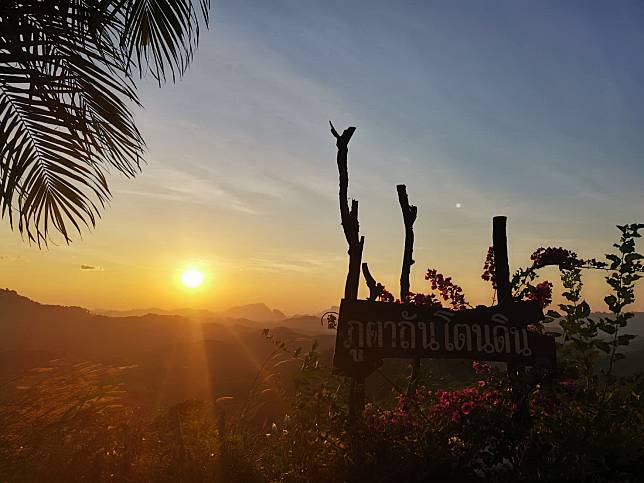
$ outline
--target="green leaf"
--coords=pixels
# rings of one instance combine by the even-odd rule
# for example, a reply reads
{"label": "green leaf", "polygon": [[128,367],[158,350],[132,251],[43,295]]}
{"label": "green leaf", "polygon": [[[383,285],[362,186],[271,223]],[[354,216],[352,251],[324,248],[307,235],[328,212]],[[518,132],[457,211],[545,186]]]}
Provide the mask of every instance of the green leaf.
{"label": "green leaf", "polygon": [[625,261],[627,264],[631,264],[633,262],[637,260],[644,259],[644,256],[638,253],[630,253],[625,256]]}
{"label": "green leaf", "polygon": [[609,295],[604,298],[605,303],[610,307],[612,307],[616,304],[617,300],[617,298],[613,295]]}
{"label": "green leaf", "polygon": [[617,341],[618,345],[627,345],[631,342],[630,341],[637,337],[636,335],[627,334],[623,334],[618,336]]}
{"label": "green leaf", "polygon": [[619,248],[620,252],[627,254],[632,253],[634,250],[634,240],[630,239],[624,242]]}
{"label": "green leaf", "polygon": [[615,326],[606,324],[600,324],[599,327],[599,329],[608,334],[614,334],[617,330],[617,328]]}
{"label": "green leaf", "polygon": [[604,341],[598,340],[594,340],[593,343],[596,347],[606,353],[610,353],[610,347],[608,343]]}

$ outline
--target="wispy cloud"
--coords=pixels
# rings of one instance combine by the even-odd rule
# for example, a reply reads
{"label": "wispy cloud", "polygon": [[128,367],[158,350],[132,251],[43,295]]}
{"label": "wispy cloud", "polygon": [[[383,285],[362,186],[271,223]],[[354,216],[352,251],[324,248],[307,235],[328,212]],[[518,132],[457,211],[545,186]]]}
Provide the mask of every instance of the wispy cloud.
{"label": "wispy cloud", "polygon": [[83,271],[104,271],[103,267],[91,265],[83,264],[80,265],[80,270]]}
{"label": "wispy cloud", "polygon": [[261,257],[251,258],[243,267],[244,270],[253,271],[276,272],[285,272],[283,271],[303,273],[324,269],[325,267],[334,266],[340,261],[344,260],[344,257],[333,255],[307,255],[303,254],[289,257],[269,255]]}
{"label": "wispy cloud", "polygon": [[21,261],[25,261],[27,257],[20,255],[0,255],[0,262],[8,262]]}
{"label": "wispy cloud", "polygon": [[117,189],[119,193],[165,200],[175,202],[197,204],[213,205],[248,214],[257,214],[258,210],[239,196],[234,189],[226,188],[206,177],[195,175],[183,170],[163,166],[159,165],[149,168],[144,179],[138,182],[136,189]]}

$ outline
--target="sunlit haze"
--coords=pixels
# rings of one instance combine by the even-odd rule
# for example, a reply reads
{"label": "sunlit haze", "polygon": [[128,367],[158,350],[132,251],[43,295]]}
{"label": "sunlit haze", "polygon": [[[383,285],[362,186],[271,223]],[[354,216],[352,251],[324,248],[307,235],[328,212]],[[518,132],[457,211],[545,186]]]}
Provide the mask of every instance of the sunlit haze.
{"label": "sunlit haze", "polygon": [[[480,277],[495,215],[507,215],[511,269],[527,265],[531,253],[540,246],[564,246],[587,258],[602,258],[617,237],[616,224],[642,222],[644,211],[644,93],[644,11],[638,2],[607,2],[600,8],[585,2],[469,2],[467,9],[449,2],[318,1],[215,1],[212,28],[204,32],[192,66],[181,81],[160,89],[152,79],[145,80],[136,121],[149,147],[142,173],[131,181],[115,175],[111,180],[113,199],[95,228],[69,244],[58,241],[41,250],[25,241],[5,223],[0,224],[0,284],[41,302],[110,309],[195,307],[215,310],[260,301],[291,314],[316,312],[340,303],[347,266],[347,248],[339,222],[335,142],[328,130],[328,119],[338,127],[357,126],[349,151],[350,196],[360,200],[360,230],[366,236],[364,256],[376,278],[397,293],[404,233],[395,184],[406,183],[411,203],[419,206],[411,290],[426,291],[425,270],[431,266],[455,278],[473,303],[490,303],[493,291]],[[594,310],[606,310],[604,273],[588,274],[585,294]],[[558,282],[558,271],[544,271],[544,277]]]}

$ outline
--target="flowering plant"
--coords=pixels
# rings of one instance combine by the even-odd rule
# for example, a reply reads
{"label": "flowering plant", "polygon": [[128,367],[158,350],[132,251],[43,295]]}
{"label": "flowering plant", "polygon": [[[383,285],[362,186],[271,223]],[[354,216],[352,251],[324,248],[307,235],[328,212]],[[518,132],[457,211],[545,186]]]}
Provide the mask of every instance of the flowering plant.
{"label": "flowering plant", "polygon": [[[547,372],[533,367],[517,380],[511,379],[502,365],[473,360],[469,369],[458,361],[441,360],[422,365],[423,381],[410,396],[401,387],[401,363],[388,360],[367,383],[368,399],[360,425],[350,431],[341,423],[348,413],[349,387],[321,365],[307,366],[298,381],[298,393],[290,415],[289,427],[270,430],[271,437],[255,439],[247,459],[257,462],[270,481],[446,481],[527,481],[537,475],[541,481],[590,480],[600,475],[603,481],[637,480],[644,457],[644,432],[640,431],[644,413],[640,399],[644,386],[644,377],[618,378],[614,376],[616,364],[623,357],[618,349],[633,338],[621,333],[631,317],[623,308],[634,300],[634,285],[640,276],[643,258],[635,252],[634,241],[643,225],[625,225],[616,253],[607,255],[608,263],[580,259],[574,252],[559,247],[538,249],[531,255],[529,267],[517,271],[511,281],[515,300],[537,300],[544,309],[553,303],[553,282],[538,280],[540,270],[547,266],[558,266],[564,290],[558,311],[550,310],[542,330],[558,335],[559,369]],[[430,293],[410,293],[407,301],[418,305],[445,306],[458,310],[468,306],[462,289],[450,278],[431,268],[426,273]],[[607,270],[611,294],[605,298],[612,315],[597,319],[591,316],[590,306],[582,299],[582,274],[585,269]],[[482,277],[495,285],[493,251],[488,251]],[[401,303],[383,288],[379,300]],[[382,392],[383,379],[392,391]],[[527,419],[521,417],[522,407],[527,408]],[[516,387],[521,387],[521,398],[517,398]],[[597,370],[598,361],[603,364],[603,372]]]}

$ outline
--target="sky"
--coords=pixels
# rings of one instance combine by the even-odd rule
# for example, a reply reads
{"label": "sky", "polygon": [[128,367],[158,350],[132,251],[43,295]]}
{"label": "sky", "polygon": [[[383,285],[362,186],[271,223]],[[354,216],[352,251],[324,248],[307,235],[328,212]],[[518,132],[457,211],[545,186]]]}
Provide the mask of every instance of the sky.
{"label": "sky", "polygon": [[[491,302],[492,290],[480,277],[495,215],[507,215],[511,270],[528,265],[530,254],[539,246],[564,246],[584,257],[603,257],[618,236],[616,224],[644,222],[644,55],[644,4],[637,1],[396,1],[222,0],[214,2],[211,29],[203,33],[192,67],[180,82],[159,87],[150,79],[140,82],[143,107],[135,117],[148,146],[143,172],[132,181],[115,174],[110,178],[114,198],[95,229],[69,245],[30,246],[4,222],[0,226],[0,284],[42,302],[110,309],[199,307],[216,310],[261,301],[290,313],[319,311],[340,302],[346,277],[347,249],[339,222],[336,151],[327,123],[331,119],[339,130],[351,125],[358,127],[349,149],[350,196],[359,200],[361,232],[366,238],[364,257],[375,277],[395,293],[398,289],[404,232],[395,184],[406,183],[411,203],[418,205],[412,291],[428,291],[423,275],[428,267],[437,268],[463,286],[471,304]],[[605,310],[603,273],[587,273],[584,294],[594,310]],[[188,266],[204,271],[205,283],[196,290],[181,286],[180,275]],[[558,280],[557,271],[546,268],[541,279]],[[644,310],[644,292],[640,287],[635,310]]]}

